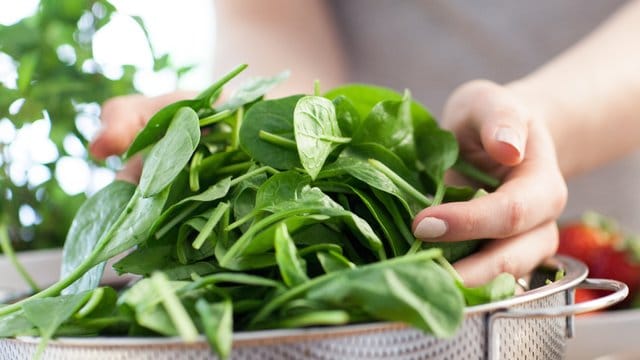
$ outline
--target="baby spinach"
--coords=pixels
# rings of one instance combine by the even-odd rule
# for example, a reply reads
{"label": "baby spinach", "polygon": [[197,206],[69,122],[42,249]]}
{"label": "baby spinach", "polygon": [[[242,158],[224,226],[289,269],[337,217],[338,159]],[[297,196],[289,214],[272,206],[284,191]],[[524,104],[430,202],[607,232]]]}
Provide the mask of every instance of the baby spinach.
{"label": "baby spinach", "polygon": [[300,160],[307,173],[314,179],[316,178],[327,158],[337,145],[347,143],[352,139],[342,137],[336,116],[336,111],[332,102],[324,97],[316,96],[307,96],[298,100],[294,110],[294,116],[293,118],[295,139]]}
{"label": "baby spinach", "polygon": [[210,108],[212,100],[225,84],[246,68],[246,65],[240,65],[200,94],[195,99],[189,100],[183,100],[170,104],[166,106],[151,117],[146,125],[138,134],[123,157],[129,158],[138,152],[144,149],[158,141],[163,136],[176,112],[183,107],[188,107],[196,111]]}
{"label": "baby spinach", "polygon": [[[179,108],[170,124],[166,134],[151,151],[147,157],[143,169],[138,186],[144,197],[149,197],[159,193],[172,182],[185,165],[188,163],[200,140],[200,130],[197,114],[191,109],[187,107]],[[172,161],[166,161],[169,157]]]}
{"label": "baby spinach", "polygon": [[[74,219],[68,232],[63,249],[63,260],[61,271],[61,279],[65,278],[71,274],[75,268],[82,264],[93,251],[102,234],[106,232],[116,221],[128,203],[135,190],[135,186],[127,182],[115,181],[92,196],[78,209],[78,214]],[[71,294],[96,288],[100,282],[105,264],[99,263],[89,270],[62,292],[64,294]]]}
{"label": "baby spinach", "polygon": [[[293,116],[295,106],[302,95],[297,95],[280,99],[263,101],[256,104],[247,111],[241,126],[239,135],[240,145],[252,158],[263,164],[279,169],[285,170],[300,166],[300,162],[295,145],[294,135]],[[293,144],[293,147],[287,147],[287,141]]]}
{"label": "baby spinach", "polygon": [[[168,105],[153,116],[127,151],[127,157],[148,147],[139,185],[116,181],[89,198],[77,214],[66,239],[61,280],[26,299],[0,307],[0,336],[41,335],[42,347],[53,336],[75,335],[179,336],[189,342],[204,334],[213,352],[223,358],[231,356],[233,331],[342,324],[369,321],[402,321],[437,336],[451,336],[462,322],[464,306],[502,299],[513,294],[514,278],[502,275],[483,287],[465,288],[446,257],[467,255],[479,242],[438,243],[426,245],[413,237],[410,229],[412,217],[424,207],[448,201],[465,201],[480,193],[473,188],[456,188],[445,185],[444,173],[453,166],[476,179],[492,179],[460,158],[454,135],[439,128],[427,110],[409,97],[389,89],[360,84],[342,86],[321,95],[317,83],[314,95],[301,94],[273,100],[263,100],[267,91],[285,79],[285,73],[269,78],[254,78],[240,87],[225,103],[212,107],[224,84],[245,68],[241,65],[195,98]],[[140,274],[142,278],[120,293],[110,287],[98,287],[106,260],[125,254],[113,267],[120,273]]]}
{"label": "baby spinach", "polygon": [[277,85],[285,81],[289,76],[289,71],[285,71],[272,77],[263,78],[261,77],[253,78],[242,84],[231,96],[225,103],[216,108],[216,112],[230,111],[234,111],[261,98],[270,90]]}

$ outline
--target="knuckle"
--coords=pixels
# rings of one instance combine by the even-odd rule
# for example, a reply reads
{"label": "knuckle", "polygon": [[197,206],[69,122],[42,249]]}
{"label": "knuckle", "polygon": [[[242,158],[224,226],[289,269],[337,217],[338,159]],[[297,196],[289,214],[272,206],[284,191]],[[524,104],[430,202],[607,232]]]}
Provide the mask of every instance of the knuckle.
{"label": "knuckle", "polygon": [[559,245],[559,234],[558,227],[556,222],[552,222],[549,226],[549,233],[546,237],[547,244],[546,251],[545,255],[544,253],[545,258],[553,256],[557,252]]}
{"label": "knuckle", "polygon": [[566,206],[568,199],[569,193],[568,195],[568,190],[566,182],[561,178],[558,183],[554,188],[556,189],[556,193],[554,198],[552,201],[553,210],[556,217],[560,215]]}
{"label": "knuckle", "polygon": [[470,235],[477,234],[480,227],[480,221],[469,212],[465,212],[460,214],[459,214],[464,234],[468,234]]}
{"label": "knuckle", "polygon": [[503,196],[502,201],[502,207],[505,212],[505,216],[504,227],[501,236],[506,237],[521,232],[525,224],[526,214],[526,206],[522,199],[515,197],[511,197]]}
{"label": "knuckle", "polygon": [[511,257],[505,254],[502,254],[496,258],[494,266],[495,271],[494,274],[507,273],[515,275],[519,273],[517,264],[515,260]]}

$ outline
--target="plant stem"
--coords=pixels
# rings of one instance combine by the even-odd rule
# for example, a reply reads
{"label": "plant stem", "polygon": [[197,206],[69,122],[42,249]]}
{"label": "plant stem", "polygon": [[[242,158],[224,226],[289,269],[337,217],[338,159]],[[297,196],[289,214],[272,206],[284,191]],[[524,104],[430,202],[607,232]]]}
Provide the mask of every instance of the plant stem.
{"label": "plant stem", "polygon": [[247,179],[265,172],[270,172],[268,173],[275,174],[279,172],[273,168],[269,166],[263,166],[259,168],[258,168],[240,176],[235,178],[230,181],[230,187],[234,186]]}
{"label": "plant stem", "polygon": [[259,130],[259,138],[265,141],[278,146],[288,149],[297,151],[297,143],[293,140],[262,130]]}
{"label": "plant stem", "polygon": [[51,297],[59,295],[61,291],[83,276],[91,267],[95,266],[94,260],[97,254],[93,253],[81,263],[66,277],[60,280],[49,287],[27,298],[3,307],[0,307],[0,317],[18,311],[24,303],[32,299]]}
{"label": "plant stem", "polygon": [[463,160],[459,160],[454,164],[453,169],[461,174],[471,179],[494,188],[498,187],[500,185],[500,181],[494,177],[480,170],[469,163]]}
{"label": "plant stem", "polygon": [[37,284],[20,262],[17,257],[11,244],[6,226],[4,223],[0,222],[0,247],[7,258],[25,281],[29,286],[33,292],[38,292],[40,290]]}
{"label": "plant stem", "polygon": [[229,203],[221,202],[215,209],[196,238],[192,243],[192,247],[197,250],[201,248],[207,238],[213,229],[214,226],[216,225],[223,215],[229,208]]}
{"label": "plant stem", "polygon": [[199,334],[189,315],[182,304],[180,300],[171,288],[168,280],[164,274],[156,271],[151,277],[151,282],[153,287],[160,296],[164,307],[179,333],[182,338],[185,342],[192,342],[196,341]]}
{"label": "plant stem", "polygon": [[426,207],[431,206],[432,200],[429,199],[424,195],[417,190],[410,184],[381,162],[375,159],[368,159],[368,161],[372,166],[385,175],[397,186],[402,190],[419,202],[421,206]]}
{"label": "plant stem", "polygon": [[204,127],[220,121],[228,117],[232,113],[230,110],[226,109],[226,110],[221,111],[210,116],[200,119],[199,122],[200,127]]}

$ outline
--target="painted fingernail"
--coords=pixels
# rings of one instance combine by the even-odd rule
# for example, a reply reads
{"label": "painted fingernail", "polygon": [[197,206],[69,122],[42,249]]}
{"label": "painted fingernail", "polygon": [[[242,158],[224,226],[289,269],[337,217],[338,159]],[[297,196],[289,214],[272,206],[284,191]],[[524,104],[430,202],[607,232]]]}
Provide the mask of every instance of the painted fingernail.
{"label": "painted fingernail", "polygon": [[440,219],[433,217],[425,217],[420,221],[416,227],[414,234],[417,238],[422,239],[427,239],[439,237],[445,234],[447,230],[447,226],[446,222]]}
{"label": "painted fingernail", "polygon": [[497,141],[502,142],[508,144],[517,150],[521,154],[523,153],[522,148],[523,147],[522,142],[518,133],[511,128],[505,127],[501,127],[496,130],[494,137]]}

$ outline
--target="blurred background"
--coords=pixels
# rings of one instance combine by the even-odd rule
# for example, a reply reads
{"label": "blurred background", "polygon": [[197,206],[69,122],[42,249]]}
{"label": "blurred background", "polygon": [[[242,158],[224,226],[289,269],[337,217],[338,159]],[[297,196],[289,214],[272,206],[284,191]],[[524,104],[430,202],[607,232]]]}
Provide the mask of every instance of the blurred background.
{"label": "blurred background", "polygon": [[7,229],[13,245],[17,251],[61,247],[72,219],[85,198],[113,180],[114,170],[122,166],[117,156],[99,164],[88,157],[87,144],[100,128],[100,104],[110,97],[133,93],[153,96],[177,89],[201,90],[210,84],[215,33],[213,1],[207,0],[190,0],[185,2],[142,0],[22,0],[18,1],[0,0],[0,225]]}

